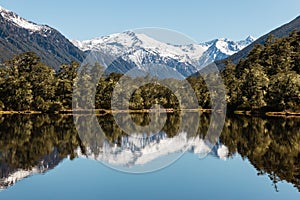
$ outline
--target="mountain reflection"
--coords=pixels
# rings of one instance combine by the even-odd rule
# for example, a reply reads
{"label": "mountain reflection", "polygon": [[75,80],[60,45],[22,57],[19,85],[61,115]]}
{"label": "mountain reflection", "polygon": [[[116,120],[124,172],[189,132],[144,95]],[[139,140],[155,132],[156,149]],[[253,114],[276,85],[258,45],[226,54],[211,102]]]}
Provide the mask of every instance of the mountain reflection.
{"label": "mountain reflection", "polygon": [[[73,120],[73,116],[53,115],[4,115],[0,117],[0,190],[5,188],[24,178],[37,173],[43,173],[55,167],[65,158],[87,157],[93,159],[100,160],[113,165],[122,165],[127,167],[135,165],[143,165],[159,157],[177,152],[182,152],[187,149],[188,151],[198,155],[203,155],[207,153],[218,158],[225,159],[239,153],[244,159],[248,159],[253,166],[258,170],[258,175],[267,174],[277,190],[277,182],[284,180],[293,184],[300,190],[300,118],[267,118],[245,117],[227,117],[220,139],[211,151],[203,139],[210,123],[210,115],[201,113],[198,130],[192,130],[190,124],[194,123],[197,118],[192,115],[188,117],[179,113],[167,113],[166,123],[158,133],[155,126],[147,132],[128,135],[117,125],[112,115],[108,114],[96,117],[104,133],[103,135],[96,134],[92,131],[86,133],[83,137],[78,135]],[[130,115],[134,122],[142,126],[150,123],[149,113],[134,113]],[[148,152],[153,152],[153,149],[159,150],[149,156]],[[129,120],[123,116],[124,124]]]}
{"label": "mountain reflection", "polygon": [[0,117],[0,189],[3,189],[21,179],[35,173],[42,173],[57,166],[61,160],[68,156],[72,159],[77,156],[75,153],[77,148],[81,146],[80,141],[73,124],[72,117],[49,116],[45,115],[41,116],[37,115],[8,115]]}

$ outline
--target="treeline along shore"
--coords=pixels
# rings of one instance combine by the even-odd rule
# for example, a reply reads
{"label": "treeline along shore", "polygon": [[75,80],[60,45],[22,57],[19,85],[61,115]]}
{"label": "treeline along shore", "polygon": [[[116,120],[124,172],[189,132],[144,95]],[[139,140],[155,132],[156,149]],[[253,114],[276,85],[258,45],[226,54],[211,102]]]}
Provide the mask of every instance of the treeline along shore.
{"label": "treeline along shore", "polygon": [[[299,31],[293,31],[289,36],[281,38],[269,37],[265,44],[256,45],[247,57],[235,64],[226,59],[226,67],[221,72],[226,89],[227,110],[232,113],[282,115],[299,115],[300,111],[300,35]],[[74,84],[78,81],[85,83],[92,83],[93,78],[93,70],[103,70],[101,66],[97,64],[88,68],[84,76],[77,76],[81,64],[74,62],[61,65],[57,71],[43,63],[37,54],[33,52],[25,52],[1,64],[0,71],[0,109],[2,114],[9,113],[67,113],[72,111],[72,95],[85,96],[91,100],[96,110],[100,112],[109,112],[111,108],[111,102],[113,91],[117,83],[123,75],[116,73],[111,73],[100,77],[94,87],[88,84],[84,85],[84,90],[74,90]],[[181,106],[175,93],[160,83],[167,82],[176,86],[179,81],[171,78],[156,82],[155,79],[147,76],[140,79],[149,78],[151,83],[139,87],[131,77],[125,77],[132,80],[130,87],[136,87],[132,96],[129,100],[129,110],[148,112],[156,104],[160,104],[170,112],[190,108]],[[211,109],[211,97],[203,76],[191,76],[186,79],[194,90],[197,97],[200,110],[206,111]],[[79,109],[80,104],[76,104]],[[121,98],[119,103],[123,102]]]}

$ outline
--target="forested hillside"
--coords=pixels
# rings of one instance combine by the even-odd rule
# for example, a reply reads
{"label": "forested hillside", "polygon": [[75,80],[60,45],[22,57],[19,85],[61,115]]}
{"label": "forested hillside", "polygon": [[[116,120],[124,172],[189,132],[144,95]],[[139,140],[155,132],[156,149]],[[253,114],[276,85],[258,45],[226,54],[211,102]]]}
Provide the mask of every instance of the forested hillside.
{"label": "forested hillside", "polygon": [[288,37],[280,38],[269,36],[265,45],[256,45],[246,58],[241,60],[237,65],[229,62],[223,72],[224,81],[227,87],[228,101],[229,106],[233,109],[260,109],[276,111],[289,110],[300,110],[300,31],[293,31]]}

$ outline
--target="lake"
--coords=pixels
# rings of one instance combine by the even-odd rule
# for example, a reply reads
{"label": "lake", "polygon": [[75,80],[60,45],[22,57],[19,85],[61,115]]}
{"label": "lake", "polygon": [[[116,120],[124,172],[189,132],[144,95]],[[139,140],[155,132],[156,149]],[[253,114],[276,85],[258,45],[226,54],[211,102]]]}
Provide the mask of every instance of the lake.
{"label": "lake", "polygon": [[[137,113],[127,114],[121,113],[114,116],[110,114],[100,115],[95,118],[101,128],[101,132],[91,124],[95,123],[89,116],[55,115],[0,115],[0,199],[157,199],[300,199],[300,118],[233,116],[227,116],[220,136],[213,143],[206,140],[206,134],[211,124],[211,115],[206,113],[197,113],[184,117],[179,113],[156,114],[155,119],[150,113]],[[150,124],[149,128],[143,129],[132,127],[130,121],[144,127]],[[120,129],[120,121],[128,127]],[[198,126],[194,128],[196,118]]]}

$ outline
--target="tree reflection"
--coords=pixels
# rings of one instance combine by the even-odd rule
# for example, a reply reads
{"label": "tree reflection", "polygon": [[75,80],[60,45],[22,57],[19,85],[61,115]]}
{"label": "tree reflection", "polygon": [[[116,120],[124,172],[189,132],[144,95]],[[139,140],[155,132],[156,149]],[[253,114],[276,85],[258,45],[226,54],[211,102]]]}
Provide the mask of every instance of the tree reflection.
{"label": "tree reflection", "polygon": [[[79,137],[73,121],[73,116],[50,115],[12,115],[0,116],[0,181],[11,173],[21,169],[28,170],[42,163],[44,167],[50,169],[54,167],[64,158],[69,157],[72,159],[78,157],[78,149],[84,156],[87,148],[93,151],[103,144],[104,139],[112,145],[120,146],[122,137],[127,134],[117,125],[112,114],[97,116],[97,119],[105,135],[99,135],[91,130],[86,132],[83,138]],[[300,131],[299,133],[300,122],[300,118],[270,118],[248,117],[244,116],[240,117],[227,117],[220,140],[221,143],[228,147],[230,155],[238,153],[245,159],[248,159],[253,166],[257,169],[259,175],[267,174],[277,190],[277,182],[284,180],[291,183],[300,190]],[[175,137],[179,132],[186,131],[189,138],[195,137],[199,137],[203,138],[208,129],[210,122],[210,115],[202,113],[199,122],[195,122],[196,117],[192,115],[186,115],[179,113],[167,113],[166,123],[161,130],[166,133],[167,137]],[[149,113],[131,113],[129,116],[134,122],[142,126],[146,125],[150,123],[150,118]],[[192,130],[190,124],[199,123],[198,130]],[[156,132],[158,127],[150,127],[148,135],[151,131]],[[123,118],[125,124],[129,120],[128,116]],[[83,124],[80,126],[87,126],[90,124]],[[154,120],[160,120],[159,117]]]}
{"label": "tree reflection", "polygon": [[[76,157],[76,149],[81,146],[80,140],[75,131],[72,119],[72,117],[68,117],[40,115],[10,115],[3,117],[2,115],[0,125],[0,171],[1,169],[0,179],[7,177],[10,174],[20,169],[25,170],[31,170],[32,167],[36,166],[45,167],[50,169],[54,167],[64,158],[68,156],[72,159]],[[40,166],[42,162],[43,166]]]}
{"label": "tree reflection", "polygon": [[233,118],[228,118],[222,133],[221,140],[229,149],[232,154],[239,153],[244,159],[248,159],[257,170],[259,175],[267,174],[272,181],[276,190],[277,190],[277,182],[284,180],[291,183],[300,190],[300,133],[299,129],[300,125],[300,118],[275,118],[235,117]]}

